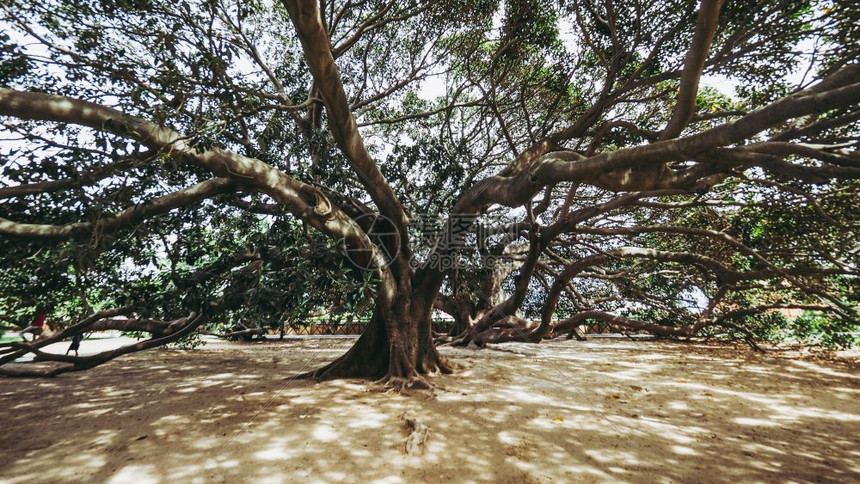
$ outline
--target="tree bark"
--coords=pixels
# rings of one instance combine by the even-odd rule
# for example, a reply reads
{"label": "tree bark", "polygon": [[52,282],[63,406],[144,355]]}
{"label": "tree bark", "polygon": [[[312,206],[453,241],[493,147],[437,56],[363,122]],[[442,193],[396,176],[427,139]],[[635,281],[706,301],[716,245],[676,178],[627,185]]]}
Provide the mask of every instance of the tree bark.
{"label": "tree bark", "polygon": [[302,375],[299,377],[318,379],[345,378],[371,378],[382,384],[396,389],[417,388],[429,388],[430,384],[423,376],[437,373],[452,373],[452,368],[440,356],[433,342],[431,314],[436,293],[419,280],[414,289],[408,292],[402,292],[390,303],[377,297],[376,306],[371,321],[356,343],[347,353],[324,367]]}

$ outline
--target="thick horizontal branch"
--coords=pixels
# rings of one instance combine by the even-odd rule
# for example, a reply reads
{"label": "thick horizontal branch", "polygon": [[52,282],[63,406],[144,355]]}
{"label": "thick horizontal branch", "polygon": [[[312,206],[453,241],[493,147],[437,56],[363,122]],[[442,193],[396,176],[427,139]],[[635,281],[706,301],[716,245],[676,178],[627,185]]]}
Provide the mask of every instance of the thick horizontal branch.
{"label": "thick horizontal branch", "polygon": [[142,153],[133,157],[125,157],[110,165],[88,172],[80,173],[76,177],[58,180],[43,182],[23,184],[14,186],[0,187],[0,199],[3,199],[28,195],[55,192],[69,188],[95,184],[95,183],[131,166],[135,163],[139,163],[147,159],[152,157],[152,153]]}
{"label": "thick horizontal branch", "polygon": [[97,312],[88,316],[82,320],[47,338],[35,341],[22,347],[21,343],[16,343],[17,349],[13,348],[10,350],[11,344],[6,344],[0,345],[0,356],[0,366],[10,362],[36,349],[64,340],[76,334],[88,331],[90,327],[100,320],[107,318],[111,318],[131,313],[133,309],[130,307],[121,307]]}
{"label": "thick horizontal branch", "polygon": [[29,346],[25,350],[34,354],[36,361],[46,361],[68,363],[68,365],[58,367],[48,370],[37,370],[0,367],[0,375],[15,377],[51,377],[68,372],[85,370],[99,365],[116,358],[124,355],[157,347],[173,342],[189,334],[203,323],[206,319],[204,314],[191,313],[191,315],[176,322],[177,330],[164,336],[143,341],[93,355],[85,356],[71,356],[46,353]]}
{"label": "thick horizontal branch", "polygon": [[[171,129],[95,103],[49,94],[20,91],[0,87],[0,114],[24,119],[72,123],[137,141],[146,146],[184,162],[189,162],[204,168],[219,176],[245,184],[271,196],[289,211],[315,228],[330,236],[343,240],[353,259],[364,267],[374,268],[382,281],[392,281],[387,259],[360,227],[356,224],[320,190],[293,178],[272,166],[259,160],[214,147],[203,149],[192,145],[186,137]],[[20,228],[7,224],[6,229],[14,232]],[[393,298],[394,294],[387,290],[383,296]]]}
{"label": "thick horizontal branch", "polygon": [[574,329],[588,320],[595,320],[636,330],[643,330],[655,335],[681,337],[693,335],[693,326],[678,326],[680,327],[662,325],[654,323],[640,321],[597,310],[590,310],[578,313],[572,317],[557,323],[554,329],[555,333],[563,333]]}
{"label": "thick horizontal branch", "polygon": [[104,233],[134,226],[146,219],[158,215],[166,213],[174,209],[190,205],[219,194],[230,193],[239,185],[233,180],[222,178],[215,178],[129,208],[115,215],[100,219],[94,222],[86,222],[61,225],[17,223],[0,217],[0,233],[12,236],[46,239],[60,239],[84,237],[94,232]]}
{"label": "thick horizontal branch", "polygon": [[677,139],[672,139],[601,154],[586,158],[574,152],[562,151],[552,152],[535,160],[529,168],[511,176],[498,175],[480,181],[461,197],[454,209],[458,213],[473,213],[483,206],[494,204],[516,207],[528,202],[543,187],[563,181],[595,183],[610,190],[614,183],[626,191],[666,188],[693,188],[702,177],[718,173],[720,170],[701,170],[701,177],[689,177],[684,171],[664,170],[649,179],[624,179],[632,175],[626,170],[664,164],[668,162],[689,160],[709,151],[742,142],[771,127],[776,126],[790,119],[813,114],[860,102],[860,66],[852,65],[840,70],[811,88],[791,95],[739,118],[697,134]]}

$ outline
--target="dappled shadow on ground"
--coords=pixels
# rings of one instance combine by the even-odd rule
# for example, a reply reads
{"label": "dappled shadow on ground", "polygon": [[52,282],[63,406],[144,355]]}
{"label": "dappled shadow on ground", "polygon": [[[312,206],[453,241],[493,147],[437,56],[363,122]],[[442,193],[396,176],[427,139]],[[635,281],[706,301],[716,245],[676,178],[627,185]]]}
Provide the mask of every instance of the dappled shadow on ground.
{"label": "dappled shadow on ground", "polygon": [[[822,362],[753,354],[745,350],[674,344],[603,340],[580,343],[560,340],[541,345],[505,344],[494,350],[443,349],[447,355],[465,368],[455,375],[434,377],[435,391],[406,395],[379,393],[364,381],[305,382],[289,380],[290,375],[316,367],[344,352],[350,341],[327,340],[243,345],[216,343],[195,351],[164,350],[135,355],[86,372],[47,380],[0,380],[0,404],[3,408],[0,463],[0,481],[12,483],[49,482],[489,482],[717,482],[740,481],[850,482],[860,480],[860,379],[852,362]],[[407,430],[402,415],[408,411],[431,429],[423,456],[408,456],[403,452]]]}

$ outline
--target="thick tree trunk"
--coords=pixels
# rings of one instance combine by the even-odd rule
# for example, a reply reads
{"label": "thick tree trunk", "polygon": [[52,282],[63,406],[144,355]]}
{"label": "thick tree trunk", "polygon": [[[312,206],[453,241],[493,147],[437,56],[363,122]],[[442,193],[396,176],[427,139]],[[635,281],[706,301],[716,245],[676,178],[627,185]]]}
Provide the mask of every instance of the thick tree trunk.
{"label": "thick tree trunk", "polygon": [[323,379],[338,378],[371,378],[387,386],[398,389],[411,388],[430,388],[424,376],[436,373],[452,373],[452,368],[442,360],[433,342],[431,312],[436,293],[422,283],[409,292],[399,291],[392,304],[387,305],[383,298],[378,298],[372,319],[354,346],[345,354],[331,363],[319,369],[301,376],[307,378]]}

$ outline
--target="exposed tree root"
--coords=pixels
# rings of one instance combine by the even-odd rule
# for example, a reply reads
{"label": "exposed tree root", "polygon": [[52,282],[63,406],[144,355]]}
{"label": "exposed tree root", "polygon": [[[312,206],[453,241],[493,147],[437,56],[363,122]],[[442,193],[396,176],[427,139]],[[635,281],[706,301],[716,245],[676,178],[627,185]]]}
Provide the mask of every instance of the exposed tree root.
{"label": "exposed tree root", "polygon": [[371,379],[384,390],[404,393],[408,390],[429,389],[433,387],[426,377],[438,373],[448,374],[453,373],[454,367],[443,360],[434,346],[428,340],[428,347],[418,352],[417,356],[404,350],[400,345],[391,345],[382,328],[370,326],[349,351],[334,361],[318,369],[298,375],[294,378],[303,379],[324,380],[338,378],[350,378]]}
{"label": "exposed tree root", "polygon": [[373,383],[379,385],[381,390],[388,392],[409,395],[409,390],[429,390],[434,387],[424,378],[417,375],[408,377],[394,376],[388,375]]}
{"label": "exposed tree root", "polygon": [[585,341],[587,340],[585,336],[579,333],[578,329],[575,326],[574,328],[570,330],[565,339],[569,340],[574,338],[578,341]]}
{"label": "exposed tree root", "polygon": [[422,455],[426,448],[426,442],[429,436],[429,428],[415,417],[408,411],[400,417],[406,422],[407,430],[409,434],[406,439],[405,444],[405,454],[413,456]]}

